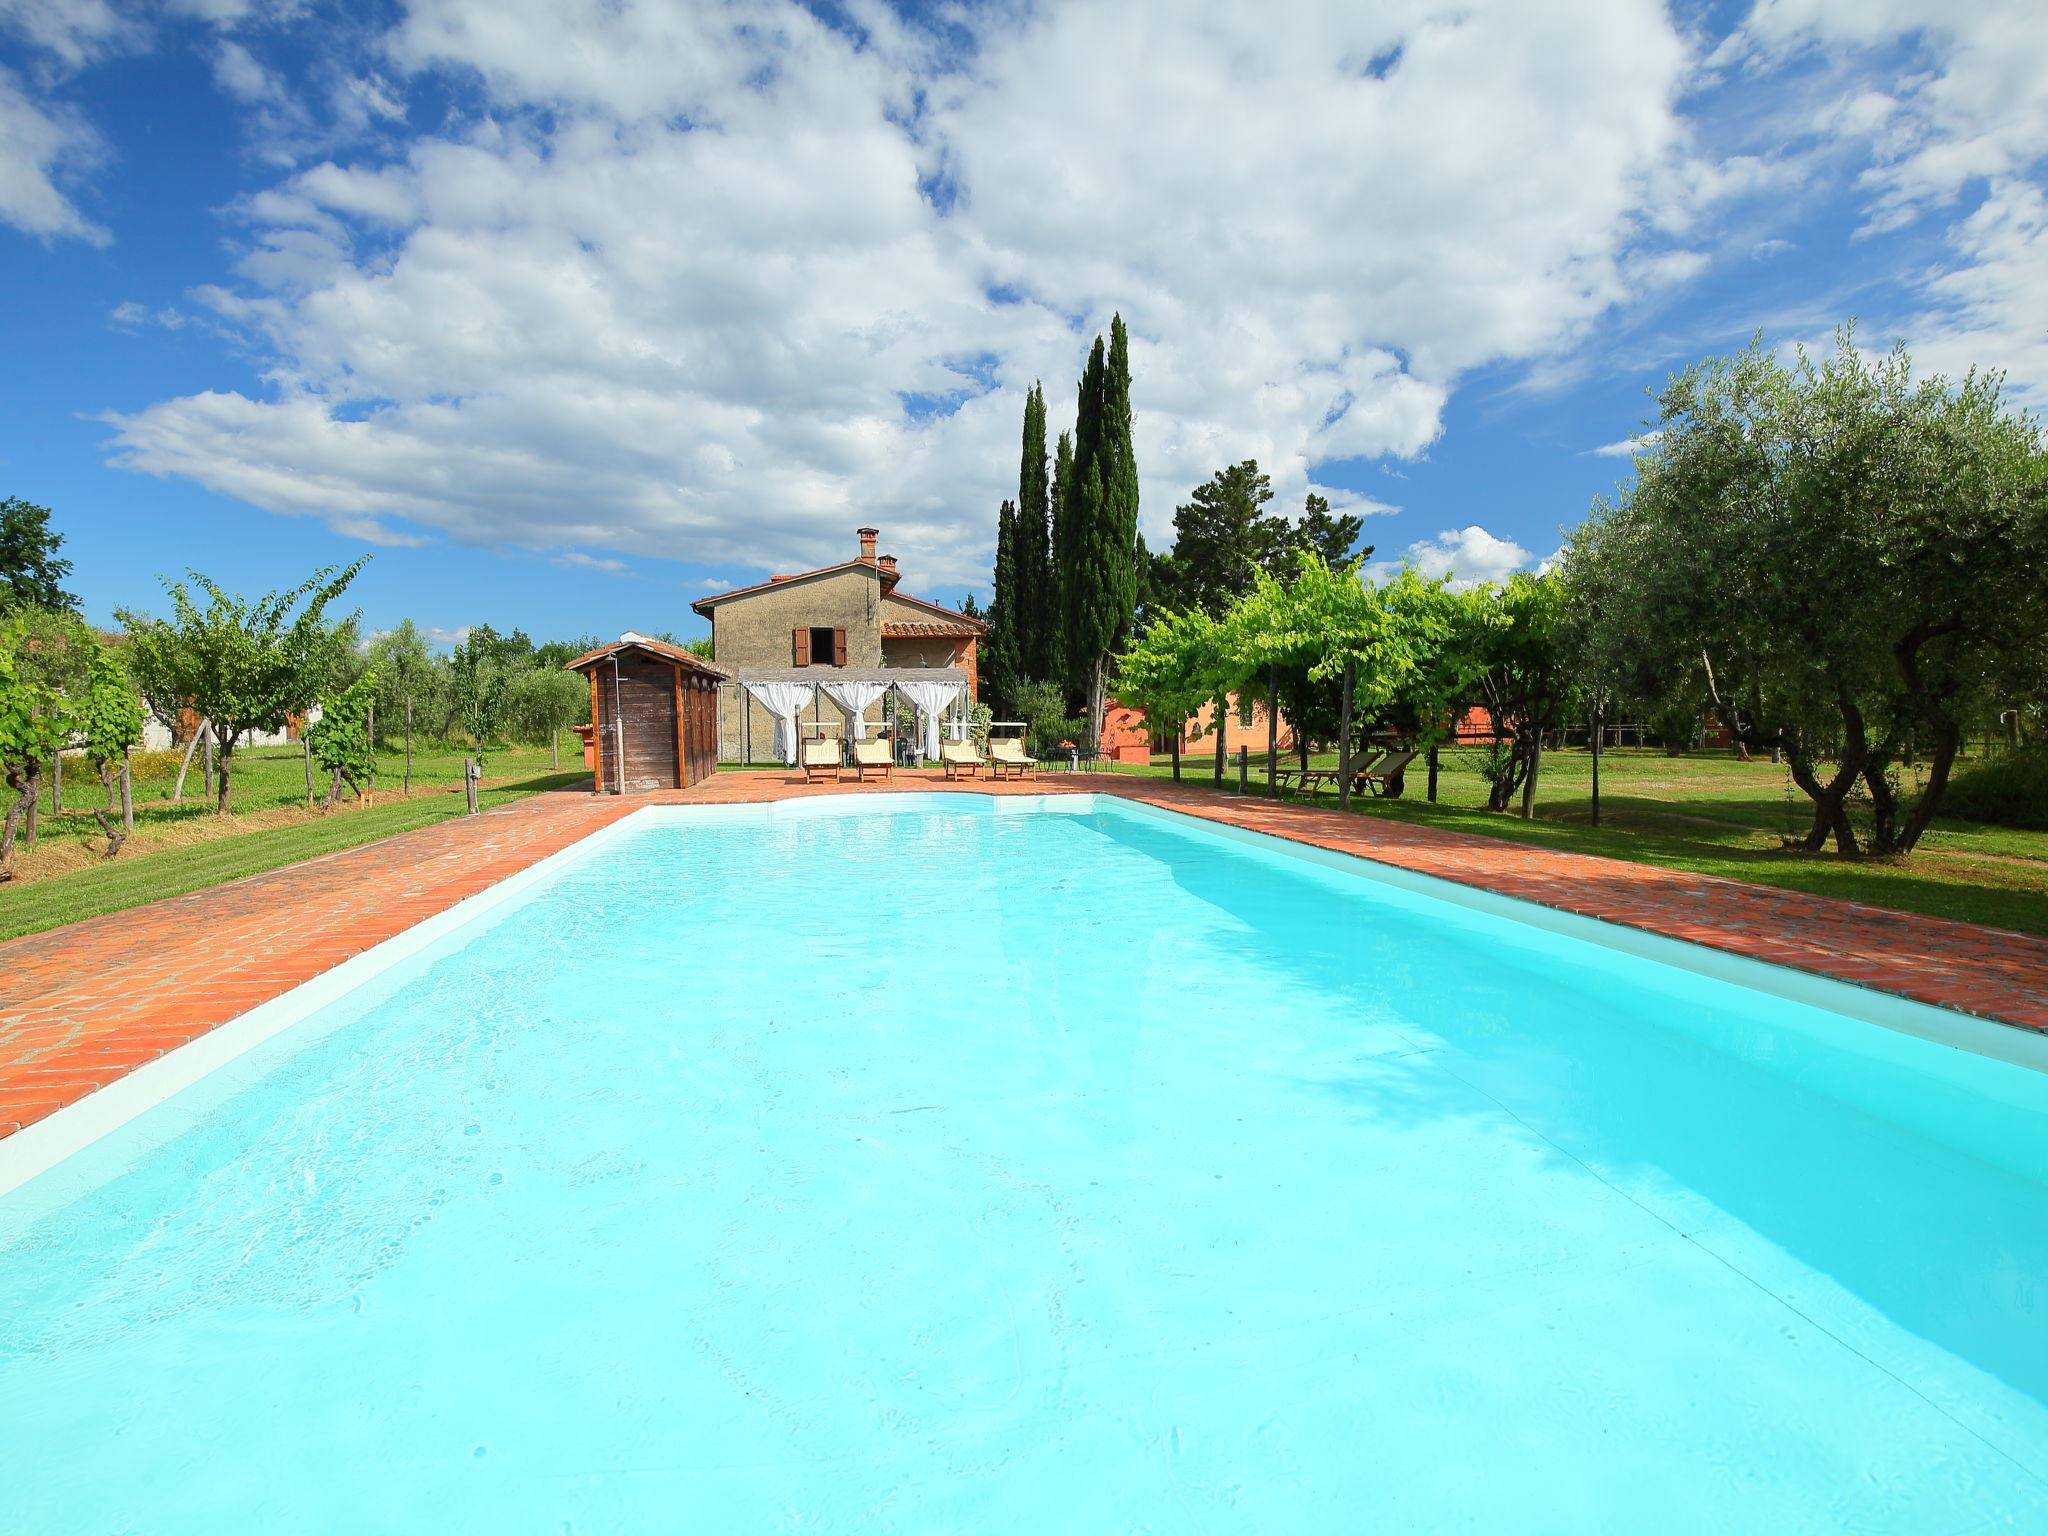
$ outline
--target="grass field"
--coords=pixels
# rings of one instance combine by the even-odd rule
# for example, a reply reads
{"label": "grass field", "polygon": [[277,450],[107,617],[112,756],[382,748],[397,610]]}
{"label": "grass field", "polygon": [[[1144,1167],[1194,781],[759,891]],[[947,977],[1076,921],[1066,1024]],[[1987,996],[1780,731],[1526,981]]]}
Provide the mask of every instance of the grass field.
{"label": "grass field", "polygon": [[[135,782],[135,834],[115,860],[101,858],[104,842],[90,810],[106,803],[100,785],[80,773],[65,784],[66,815],[53,814],[47,782],[40,806],[40,834],[34,847],[17,846],[14,880],[0,885],[0,939],[29,933],[337,851],[464,813],[461,748],[415,744],[411,795],[400,793],[403,753],[380,753],[375,802],[362,806],[346,801],[327,813],[306,809],[303,755],[298,747],[244,749],[235,755],[231,815],[215,817],[194,764],[182,803],[170,801],[176,762],[144,759],[148,775]],[[490,753],[480,801],[488,806],[586,778],[572,737],[561,772],[552,771],[547,748],[507,747]]]}
{"label": "grass field", "polygon": [[[1423,763],[1412,765],[1403,798],[1355,800],[1359,812],[1721,876],[2038,934],[2048,934],[2048,833],[1939,820],[1916,852],[1902,860],[1850,860],[1785,851],[1781,841],[1808,825],[1807,802],[1783,768],[1762,760],[1743,763],[1724,751],[1670,757],[1657,749],[1609,749],[1601,757],[1602,825],[1590,820],[1591,757],[1583,748],[1545,754],[1534,821],[1487,812],[1477,753],[1465,749],[1444,752],[1435,805],[1427,802]],[[1213,760],[1184,760],[1184,779],[1213,783]],[[1253,755],[1250,788],[1263,794],[1263,754]],[[1149,768],[1123,767],[1116,771],[1165,775],[1171,771],[1162,759]],[[1320,803],[1334,806],[1335,794],[1324,792]]]}

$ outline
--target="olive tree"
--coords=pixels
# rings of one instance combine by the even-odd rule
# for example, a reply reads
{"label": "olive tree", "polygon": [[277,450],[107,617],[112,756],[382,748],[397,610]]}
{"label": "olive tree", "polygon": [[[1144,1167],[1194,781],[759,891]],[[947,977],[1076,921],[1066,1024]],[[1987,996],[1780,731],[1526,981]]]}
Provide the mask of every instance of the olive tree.
{"label": "olive tree", "polygon": [[[1936,812],[1970,717],[1991,679],[2010,671],[2048,629],[2038,585],[2048,562],[2048,479],[2039,424],[2004,404],[1997,375],[1915,379],[1905,350],[1866,358],[1845,330],[1831,356],[1782,361],[1755,344],[1736,358],[1709,360],[1672,379],[1660,396],[1660,438],[1615,500],[1598,503],[1565,552],[1568,581],[1598,561],[1616,643],[1653,659],[1667,675],[1697,664],[1721,722],[1751,750],[1778,749],[1814,809],[1802,848],[1909,853]],[[1917,796],[1902,792],[1899,773],[1924,748],[1927,774]],[[1849,816],[1848,800],[1860,786],[1873,813],[1867,841]]]}
{"label": "olive tree", "polygon": [[587,718],[590,710],[589,688],[584,678],[561,669],[536,667],[515,674],[507,691],[506,711],[513,729],[524,739],[549,742],[552,766],[559,769],[559,735],[562,730]]}

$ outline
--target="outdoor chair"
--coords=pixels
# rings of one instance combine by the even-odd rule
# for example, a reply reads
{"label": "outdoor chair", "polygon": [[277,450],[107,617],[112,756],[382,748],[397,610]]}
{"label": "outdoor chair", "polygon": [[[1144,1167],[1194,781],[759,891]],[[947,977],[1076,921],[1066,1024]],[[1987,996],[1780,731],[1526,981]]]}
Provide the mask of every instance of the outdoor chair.
{"label": "outdoor chair", "polygon": [[[1324,785],[1335,787],[1342,777],[1338,768],[1325,769],[1312,769],[1302,774],[1302,785],[1317,796]],[[1351,777],[1355,789],[1364,777],[1375,771],[1384,760],[1387,754],[1376,751],[1369,751],[1361,762],[1352,767]]]}
{"label": "outdoor chair", "polygon": [[842,763],[841,747],[838,738],[828,736],[802,742],[800,760],[805,782],[816,782],[819,777],[828,775],[836,783]]}
{"label": "outdoor chair", "polygon": [[1362,771],[1354,775],[1354,783],[1368,789],[1374,797],[1384,794],[1389,779],[1401,773],[1419,754],[1412,750],[1398,750],[1385,755],[1382,760],[1368,770]]}
{"label": "outdoor chair", "polygon": [[989,743],[989,761],[994,777],[999,779],[1009,775],[1019,777],[1034,776],[1038,767],[1037,760],[1026,753],[1023,741],[1019,738],[992,738]]}
{"label": "outdoor chair", "polygon": [[867,772],[878,772],[885,780],[891,777],[893,762],[891,743],[884,737],[869,737],[851,742],[852,765],[856,772],[856,782],[864,782]]}
{"label": "outdoor chair", "polygon": [[987,766],[986,761],[975,748],[971,741],[948,741],[941,746],[940,759],[946,778],[951,779],[963,776],[972,777]]}

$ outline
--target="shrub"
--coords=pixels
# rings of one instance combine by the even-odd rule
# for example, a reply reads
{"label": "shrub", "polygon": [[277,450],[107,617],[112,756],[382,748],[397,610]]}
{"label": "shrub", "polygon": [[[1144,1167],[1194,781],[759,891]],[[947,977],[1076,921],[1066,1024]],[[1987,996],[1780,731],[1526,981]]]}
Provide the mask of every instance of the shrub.
{"label": "shrub", "polygon": [[174,780],[184,756],[182,747],[158,750],[134,752],[130,759],[131,776],[134,783],[159,782],[169,783]]}
{"label": "shrub", "polygon": [[2016,827],[2048,829],[2048,741],[2033,741],[2014,750],[2002,751],[1969,766],[1952,780],[1942,805],[1943,814],[1962,819]]}

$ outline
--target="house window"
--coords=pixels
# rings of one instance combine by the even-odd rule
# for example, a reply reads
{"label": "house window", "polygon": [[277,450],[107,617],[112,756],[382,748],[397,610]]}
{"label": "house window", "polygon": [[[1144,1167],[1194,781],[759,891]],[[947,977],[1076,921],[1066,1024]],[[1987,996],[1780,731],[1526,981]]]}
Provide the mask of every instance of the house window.
{"label": "house window", "polygon": [[797,666],[828,666],[845,667],[847,659],[846,632],[844,628],[822,627],[800,627],[793,631],[793,663]]}
{"label": "house window", "polygon": [[1248,728],[1253,724],[1253,715],[1254,707],[1253,700],[1248,696],[1240,696],[1237,713],[1239,727]]}

